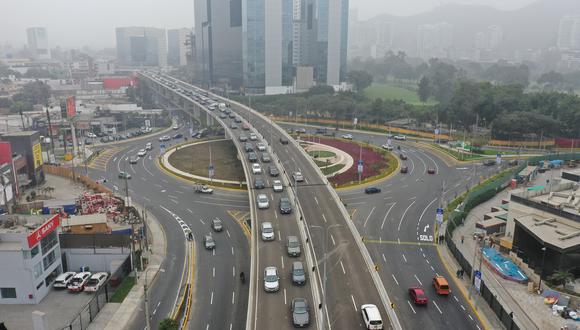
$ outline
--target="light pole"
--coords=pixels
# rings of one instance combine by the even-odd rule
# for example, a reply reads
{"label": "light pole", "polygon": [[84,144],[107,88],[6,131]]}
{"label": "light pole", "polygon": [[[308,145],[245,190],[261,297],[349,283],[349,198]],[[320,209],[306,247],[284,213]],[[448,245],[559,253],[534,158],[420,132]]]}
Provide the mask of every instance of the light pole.
{"label": "light pole", "polygon": [[326,300],[327,273],[327,266],[326,268],[327,260],[327,237],[328,233],[331,228],[336,227],[343,226],[340,224],[335,224],[325,227],[314,225],[309,226],[314,229],[314,228],[319,229],[323,231],[323,291],[322,293],[323,297],[321,309],[323,314],[321,319],[322,323],[321,329],[323,330],[326,329],[325,318],[325,314],[328,315]]}
{"label": "light pole", "polygon": [[[148,289],[147,278],[148,271],[152,269],[148,267],[145,271],[145,277],[143,287],[144,285],[144,294],[145,310],[146,324],[146,328],[147,330],[151,330],[149,307]],[[165,272],[165,270],[159,267],[158,271],[163,272]]]}
{"label": "light pole", "polygon": [[545,246],[544,245],[541,249],[543,253],[542,256],[542,261],[540,275],[539,283],[538,288],[541,291],[542,276],[544,271],[544,266],[546,250],[547,250]]}

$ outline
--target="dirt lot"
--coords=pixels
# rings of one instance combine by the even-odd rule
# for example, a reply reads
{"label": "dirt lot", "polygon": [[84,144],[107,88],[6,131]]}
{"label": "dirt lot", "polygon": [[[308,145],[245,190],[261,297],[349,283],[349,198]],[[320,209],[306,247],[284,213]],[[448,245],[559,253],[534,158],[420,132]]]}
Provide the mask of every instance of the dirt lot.
{"label": "dirt lot", "polygon": [[237,151],[232,141],[226,140],[209,142],[181,148],[175,152],[169,157],[169,161],[172,165],[180,170],[196,175],[206,177],[208,176],[209,156],[209,149],[211,145],[212,160],[215,170],[215,179],[238,181],[245,181],[244,174],[241,162],[237,158]]}

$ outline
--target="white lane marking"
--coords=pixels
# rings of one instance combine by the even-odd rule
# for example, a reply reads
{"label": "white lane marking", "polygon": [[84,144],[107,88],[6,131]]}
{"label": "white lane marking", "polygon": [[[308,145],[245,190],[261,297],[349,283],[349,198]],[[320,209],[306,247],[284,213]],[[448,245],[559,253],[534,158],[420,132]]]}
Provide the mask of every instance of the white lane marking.
{"label": "white lane marking", "polygon": [[160,180],[167,184],[169,183],[167,180],[163,179]]}
{"label": "white lane marking", "polygon": [[409,174],[410,176],[413,172],[415,166],[414,162],[412,158],[409,158],[409,159],[411,163],[411,167],[412,165],[410,172],[409,170]]}
{"label": "white lane marking", "polygon": [[343,274],[346,274],[344,266],[342,262],[343,261],[340,261],[341,269],[342,267]]}
{"label": "white lane marking", "polygon": [[206,224],[200,217],[199,221],[204,225]]}
{"label": "white lane marking", "polygon": [[386,262],[386,258],[384,254],[382,254],[382,259],[383,257],[384,262]]}
{"label": "white lane marking", "polygon": [[314,199],[317,205],[319,205],[319,203],[315,195],[314,198]]}
{"label": "white lane marking", "polygon": [[465,312],[466,308],[462,305],[461,306],[461,307]]}
{"label": "white lane marking", "polygon": [[438,199],[436,198],[434,199],[426,206],[422,212],[418,222],[418,227],[419,225],[419,223],[421,223],[422,218],[424,215],[426,211],[431,205],[432,204]]}
{"label": "white lane marking", "polygon": [[409,306],[413,312],[415,315],[416,313],[416,312],[409,301],[407,299],[407,302]]}
{"label": "white lane marking", "polygon": [[327,222],[327,221],[323,212],[322,217],[325,223]]}
{"label": "white lane marking", "polygon": [[426,261],[429,265],[430,263],[428,259],[427,258]]}
{"label": "white lane marking", "polygon": [[182,194],[184,194],[184,192],[176,190],[175,193]]}
{"label": "white lane marking", "polygon": [[212,255],[215,256],[215,250],[216,252],[215,248],[213,249],[212,250]]}
{"label": "white lane marking", "polygon": [[355,311],[359,312],[358,311],[358,309],[353,295],[351,293],[351,298]]}
{"label": "white lane marking", "polygon": [[418,281],[421,286],[423,285],[419,278],[418,278],[416,274],[414,274],[415,279]]}
{"label": "white lane marking", "polygon": [[442,314],[443,314],[441,310],[437,304],[433,299],[432,301],[433,303],[441,315]]}
{"label": "white lane marking", "polygon": [[276,219],[278,219],[278,216],[276,211],[274,214]]}
{"label": "white lane marking", "polygon": [[148,197],[144,197],[142,198],[148,202],[151,202],[151,198],[150,200]]}
{"label": "white lane marking", "polygon": [[213,267],[212,273],[212,277],[216,278],[215,277],[215,267]]}
{"label": "white lane marking", "polygon": [[400,238],[397,238],[398,244],[400,244]]}
{"label": "white lane marking", "polygon": [[395,277],[393,273],[392,276],[392,277],[396,284],[399,285],[399,283]]}
{"label": "white lane marking", "polygon": [[402,188],[406,188],[410,185],[404,185],[402,186],[400,187]]}
{"label": "white lane marking", "polygon": [[382,222],[381,226],[381,230],[383,229],[385,222],[392,208],[395,206],[396,202],[395,203],[394,202],[386,213]]}
{"label": "white lane marking", "polygon": [[374,211],[376,207],[373,207],[370,212],[365,221],[363,225],[363,227],[366,227],[366,225],[369,219]]}
{"label": "white lane marking", "polygon": [[178,205],[179,203],[175,200],[174,199],[170,199],[174,204]]}
{"label": "white lane marking", "polygon": [[231,254],[234,255],[234,249],[232,245],[231,250]]}
{"label": "white lane marking", "polygon": [[330,235],[332,242],[333,246],[335,246],[336,245],[335,240],[332,234],[330,234]]}
{"label": "white lane marking", "polygon": [[206,324],[206,330],[209,330],[209,324]]}
{"label": "white lane marking", "polygon": [[284,304],[287,305],[287,298],[286,289],[284,289]]}
{"label": "white lane marking", "polygon": [[117,191],[119,190],[118,186],[114,185],[113,186],[114,190]]}
{"label": "white lane marking", "polygon": [[233,266],[232,269],[232,275],[235,279],[236,275],[235,266]]}
{"label": "white lane marking", "polygon": [[431,268],[434,273],[435,271],[435,270],[432,265],[431,267],[430,265],[430,269]]}
{"label": "white lane marking", "polygon": [[232,294],[232,304],[236,303],[235,302],[235,291],[233,291]]}
{"label": "white lane marking", "polygon": [[112,161],[115,162],[117,159],[117,157],[114,157]]}
{"label": "white lane marking", "polygon": [[278,232],[278,240],[281,241],[281,233],[279,229]]}
{"label": "white lane marking", "polygon": [[422,163],[424,167],[424,171],[422,172],[423,174],[426,173],[427,169],[426,163],[424,161],[421,157],[417,156],[417,157]]}
{"label": "white lane marking", "polygon": [[284,269],[285,268],[284,264],[284,260],[283,256],[280,256],[281,260],[281,268]]}
{"label": "white lane marking", "polygon": [[411,200],[413,200],[417,198],[415,195],[414,197],[408,198]]}
{"label": "white lane marking", "polygon": [[212,291],[211,293],[210,304],[213,304],[213,300],[214,292]]}
{"label": "white lane marking", "polygon": [[458,302],[458,298],[454,295],[453,297],[456,301],[457,302]]}
{"label": "white lane marking", "polygon": [[179,198],[173,195],[167,195],[168,197],[172,199],[177,199],[175,200],[179,199]]}
{"label": "white lane marking", "polygon": [[162,186],[158,184],[154,183],[156,184],[153,185],[159,188],[162,188]]}
{"label": "white lane marking", "polygon": [[226,228],[226,232],[227,236],[231,238],[231,236],[228,230]]}
{"label": "white lane marking", "polygon": [[406,214],[413,204],[415,204],[416,201],[413,201],[406,209],[403,214],[399,223],[398,227],[398,231],[400,231],[401,225],[404,218]]}
{"label": "white lane marking", "polygon": [[405,261],[406,263],[407,261],[407,260],[404,254],[402,254],[402,256]]}
{"label": "white lane marking", "polygon": [[420,153],[425,155],[428,158],[434,163],[436,169],[436,173],[439,173],[439,169],[436,161],[432,158],[426,153],[420,152]]}
{"label": "white lane marking", "polygon": [[468,314],[468,316],[473,322],[474,320],[470,314]]}

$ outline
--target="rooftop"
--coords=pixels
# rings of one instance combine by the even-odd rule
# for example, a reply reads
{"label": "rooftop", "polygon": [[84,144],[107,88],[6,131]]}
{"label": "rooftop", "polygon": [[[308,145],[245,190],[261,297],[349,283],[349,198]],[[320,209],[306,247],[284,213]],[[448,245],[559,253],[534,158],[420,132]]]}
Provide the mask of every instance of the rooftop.
{"label": "rooftop", "polygon": [[16,132],[9,132],[2,135],[3,137],[20,136],[31,136],[39,132],[35,131],[18,131]]}
{"label": "rooftop", "polygon": [[515,221],[521,224],[529,232],[539,240],[562,250],[565,250],[576,247],[580,247],[580,223],[557,216],[546,218],[533,214],[515,218]]}
{"label": "rooftop", "polygon": [[20,214],[16,215],[5,215],[0,215],[0,234],[7,233],[21,233],[26,234],[31,233],[52,217],[54,215],[24,215]]}
{"label": "rooftop", "polygon": [[84,215],[76,216],[72,216],[69,218],[62,218],[62,227],[71,226],[80,226],[96,224],[103,223],[107,223],[107,219],[106,214],[101,214],[96,214]]}

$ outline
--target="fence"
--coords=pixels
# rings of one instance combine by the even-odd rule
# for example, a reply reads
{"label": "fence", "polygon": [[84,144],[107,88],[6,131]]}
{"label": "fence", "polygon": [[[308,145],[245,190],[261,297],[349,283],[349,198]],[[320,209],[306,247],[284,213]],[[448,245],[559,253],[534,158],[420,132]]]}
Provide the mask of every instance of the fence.
{"label": "fence", "polygon": [[87,329],[89,325],[95,318],[113,294],[116,288],[131,271],[131,264],[130,257],[127,258],[114,274],[111,275],[105,285],[104,285],[95,293],[93,297],[79,312],[70,322],[68,325],[59,330],[82,330]]}
{"label": "fence", "polygon": [[70,179],[75,180],[85,185],[89,189],[93,190],[98,193],[103,193],[112,194],[111,190],[89,178],[88,176],[82,175],[80,173],[72,171],[71,168],[58,166],[47,165],[43,165],[43,169],[45,173],[59,176]]}
{"label": "fence", "polygon": [[[452,239],[455,228],[462,224],[463,220],[469,212],[478,205],[490,199],[507,186],[511,180],[524,168],[529,164],[534,165],[538,164],[541,160],[554,160],[558,159],[565,160],[580,159],[580,153],[573,153],[559,154],[556,153],[547,155],[529,158],[526,163],[506,171],[476,187],[467,193],[463,199],[461,204],[451,211],[447,220],[446,237],[445,241],[451,252],[469,277],[472,273],[472,267],[470,263],[458,249]],[[519,330],[520,328],[486,285],[484,280],[482,280],[480,290],[481,295],[508,330]],[[451,203],[451,205],[456,205],[456,203]]]}

